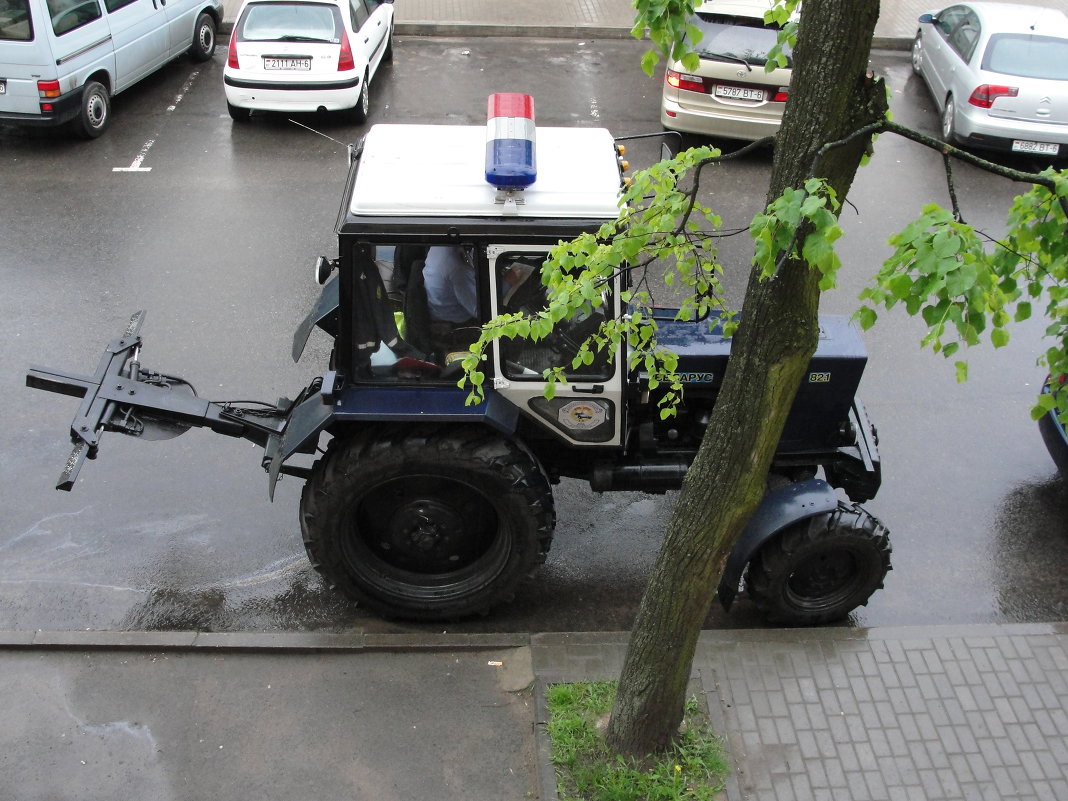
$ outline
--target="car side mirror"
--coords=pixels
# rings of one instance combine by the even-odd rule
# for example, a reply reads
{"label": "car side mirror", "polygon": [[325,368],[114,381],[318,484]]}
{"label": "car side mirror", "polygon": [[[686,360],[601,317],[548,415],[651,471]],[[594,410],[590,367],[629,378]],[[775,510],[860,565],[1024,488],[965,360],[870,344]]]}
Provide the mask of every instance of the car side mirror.
{"label": "car side mirror", "polygon": [[918,23],[928,24],[932,24],[937,21],[934,15],[930,13],[926,13],[921,15],[918,19]]}

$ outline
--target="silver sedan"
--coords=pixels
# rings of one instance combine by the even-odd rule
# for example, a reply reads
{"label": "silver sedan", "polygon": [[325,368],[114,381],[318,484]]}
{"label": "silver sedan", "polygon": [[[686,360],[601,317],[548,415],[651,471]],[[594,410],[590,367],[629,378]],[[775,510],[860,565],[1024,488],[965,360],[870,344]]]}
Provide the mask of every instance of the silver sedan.
{"label": "silver sedan", "polygon": [[912,69],[924,79],[940,111],[942,136],[945,141],[986,149],[1039,154],[1056,158],[1068,157],[1068,17],[1059,10],[1034,6],[979,2],[949,6],[942,10],[922,15],[912,50]]}

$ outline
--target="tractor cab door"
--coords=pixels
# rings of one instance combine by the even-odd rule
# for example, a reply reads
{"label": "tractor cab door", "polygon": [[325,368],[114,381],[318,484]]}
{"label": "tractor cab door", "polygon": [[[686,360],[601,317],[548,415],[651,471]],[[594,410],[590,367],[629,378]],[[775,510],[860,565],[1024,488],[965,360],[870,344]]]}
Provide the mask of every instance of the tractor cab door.
{"label": "tractor cab door", "polygon": [[[498,339],[493,346],[494,365],[493,388],[522,412],[572,445],[620,446],[624,428],[623,375],[626,370],[619,353],[596,352],[592,363],[573,368],[572,362],[580,346],[608,315],[619,315],[617,288],[605,289],[604,304],[599,308],[591,307],[571,320],[558,322],[551,336],[535,342],[523,339]],[[493,315],[508,313],[535,315],[545,307],[546,291],[540,280],[541,267],[547,257],[547,247],[523,245],[489,245],[486,249],[491,285],[491,310]],[[551,400],[545,397],[546,382],[545,371],[554,367],[563,367],[567,384],[558,384]]]}

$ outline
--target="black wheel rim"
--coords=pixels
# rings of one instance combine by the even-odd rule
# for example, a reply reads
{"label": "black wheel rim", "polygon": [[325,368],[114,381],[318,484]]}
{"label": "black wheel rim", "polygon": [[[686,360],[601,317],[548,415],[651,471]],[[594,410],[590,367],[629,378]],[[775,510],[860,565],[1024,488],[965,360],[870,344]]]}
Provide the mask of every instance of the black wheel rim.
{"label": "black wheel rim", "polygon": [[461,478],[424,474],[389,478],[363,490],[353,501],[342,549],[347,569],[363,583],[386,595],[425,601],[462,597],[479,590],[499,574],[509,557],[510,544],[494,499],[472,483]]}
{"label": "black wheel rim", "polygon": [[802,561],[790,575],[786,583],[786,593],[792,605],[807,611],[822,611],[836,607],[848,600],[862,584],[863,577],[854,554],[846,549],[835,549],[813,554]]}

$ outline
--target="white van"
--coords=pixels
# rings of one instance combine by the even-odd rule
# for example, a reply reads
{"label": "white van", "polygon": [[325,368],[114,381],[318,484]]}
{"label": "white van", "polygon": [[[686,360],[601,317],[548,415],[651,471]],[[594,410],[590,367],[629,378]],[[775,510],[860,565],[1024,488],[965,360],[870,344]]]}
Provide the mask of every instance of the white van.
{"label": "white van", "polygon": [[206,61],[214,55],[217,31],[223,16],[222,0],[0,0],[0,122],[21,126],[55,126],[70,122],[75,131],[86,138],[100,137],[110,123],[110,98],[187,51],[195,61]]}

